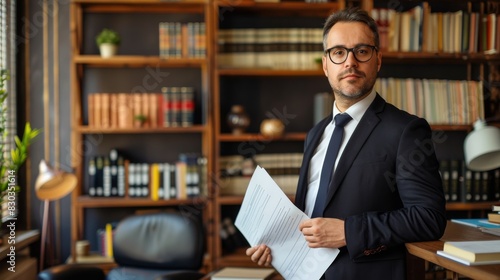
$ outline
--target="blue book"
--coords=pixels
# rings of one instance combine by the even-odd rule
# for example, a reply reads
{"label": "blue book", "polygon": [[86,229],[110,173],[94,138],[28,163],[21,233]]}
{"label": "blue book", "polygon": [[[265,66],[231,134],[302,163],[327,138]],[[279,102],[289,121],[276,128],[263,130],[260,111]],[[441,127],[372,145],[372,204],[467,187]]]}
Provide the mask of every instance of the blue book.
{"label": "blue book", "polygon": [[487,218],[482,218],[484,219],[451,219],[452,222],[459,223],[465,225],[474,227],[479,228],[500,228],[500,224],[493,223],[489,222]]}

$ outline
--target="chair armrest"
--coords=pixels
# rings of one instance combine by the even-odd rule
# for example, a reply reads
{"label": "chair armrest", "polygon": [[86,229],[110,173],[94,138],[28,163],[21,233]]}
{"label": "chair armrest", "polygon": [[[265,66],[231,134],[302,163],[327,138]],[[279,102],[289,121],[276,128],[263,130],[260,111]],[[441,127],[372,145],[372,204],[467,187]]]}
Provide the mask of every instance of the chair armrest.
{"label": "chair armrest", "polygon": [[201,279],[206,275],[204,274],[199,272],[187,271],[181,271],[179,272],[174,272],[162,275],[155,278],[155,280],[197,280]]}
{"label": "chair armrest", "polygon": [[85,280],[89,279],[98,280],[104,280],[105,276],[104,272],[100,268],[94,267],[85,266],[74,264],[64,264],[45,269],[38,274],[38,280],[65,280],[69,279],[74,280]]}

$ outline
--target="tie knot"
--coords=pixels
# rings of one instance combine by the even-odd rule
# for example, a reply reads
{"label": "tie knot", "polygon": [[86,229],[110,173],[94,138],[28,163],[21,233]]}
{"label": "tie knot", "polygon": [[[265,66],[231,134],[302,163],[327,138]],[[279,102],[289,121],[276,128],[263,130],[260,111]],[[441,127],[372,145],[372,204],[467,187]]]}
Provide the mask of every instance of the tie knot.
{"label": "tie knot", "polygon": [[337,114],[334,119],[335,121],[335,126],[344,127],[352,118],[349,114],[345,113],[341,113],[343,114]]}

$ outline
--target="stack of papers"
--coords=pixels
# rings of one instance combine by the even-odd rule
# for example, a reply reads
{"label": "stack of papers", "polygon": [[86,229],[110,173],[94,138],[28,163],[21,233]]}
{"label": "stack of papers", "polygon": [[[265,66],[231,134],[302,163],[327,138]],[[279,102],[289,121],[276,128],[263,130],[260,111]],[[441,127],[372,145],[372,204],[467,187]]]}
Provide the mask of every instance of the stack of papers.
{"label": "stack of papers", "polygon": [[271,249],[272,259],[272,266],[286,279],[302,280],[319,279],[338,255],[340,249],[326,248],[310,248],[302,233],[299,229],[299,223],[310,218],[294,205],[266,171],[258,165],[251,179],[235,222],[235,226],[239,229],[251,246],[265,244]]}

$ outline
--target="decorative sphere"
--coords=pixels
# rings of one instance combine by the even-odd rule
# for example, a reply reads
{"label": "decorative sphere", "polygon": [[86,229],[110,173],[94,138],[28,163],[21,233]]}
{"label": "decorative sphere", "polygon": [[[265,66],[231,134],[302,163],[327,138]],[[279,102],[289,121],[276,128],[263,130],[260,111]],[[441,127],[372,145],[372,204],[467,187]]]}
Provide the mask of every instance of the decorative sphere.
{"label": "decorative sphere", "polygon": [[285,127],[282,121],[278,119],[274,118],[272,119],[267,119],[263,120],[260,126],[260,130],[261,134],[267,137],[277,137],[283,135],[284,131],[285,131]]}

